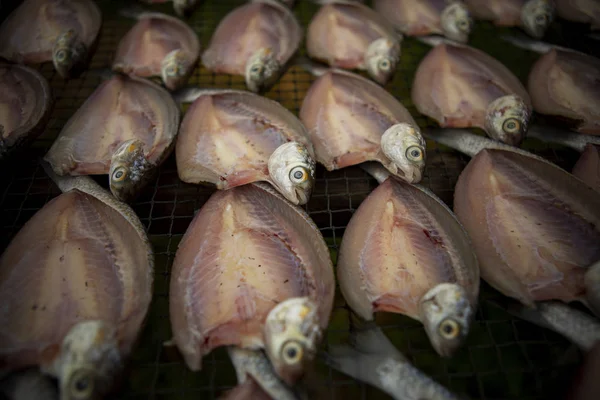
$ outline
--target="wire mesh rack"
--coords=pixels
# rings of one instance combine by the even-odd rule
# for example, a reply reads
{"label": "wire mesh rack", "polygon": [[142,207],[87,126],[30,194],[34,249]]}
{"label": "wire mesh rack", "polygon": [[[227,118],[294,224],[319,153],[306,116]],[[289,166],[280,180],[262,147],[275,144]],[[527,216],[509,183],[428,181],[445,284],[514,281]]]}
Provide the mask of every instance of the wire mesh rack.
{"label": "wire mesh rack", "polygon": [[[457,393],[471,398],[490,399],[550,399],[564,392],[581,360],[581,354],[562,337],[512,317],[493,302],[500,294],[483,283],[479,308],[466,344],[452,359],[440,359],[431,346],[420,323],[401,316],[385,314],[378,316],[378,323],[396,346],[419,368]],[[236,384],[235,373],[224,350],[217,350],[205,357],[203,371],[196,373],[189,371],[175,349],[163,346],[171,337],[168,309],[168,294],[171,265],[179,242],[196,212],[215,189],[182,183],[178,178],[174,160],[172,155],[160,169],[158,177],[148,185],[133,206],[146,228],[156,255],[154,297],[146,325],[131,359],[119,398],[172,399],[215,398]],[[0,250],[4,249],[23,224],[48,201],[60,193],[41,168],[39,161],[68,119],[101,82],[99,75],[87,72],[79,78],[65,81],[56,74],[50,63],[37,67],[50,83],[56,100],[51,118],[43,134],[31,147],[5,164],[0,175]],[[377,183],[357,167],[329,173],[319,166],[314,194],[305,208],[325,236],[335,263],[338,247],[346,226],[353,213]],[[451,206],[454,184],[469,159],[428,140],[428,163],[422,183]],[[319,399],[376,399],[388,397],[377,390],[354,380],[317,361],[314,375]],[[409,88],[418,64],[429,48],[410,37],[403,41],[401,61],[395,79],[385,87],[407,107],[422,128],[434,125],[431,120],[419,115],[411,101]],[[511,47],[497,38],[499,29],[485,23],[477,23],[471,43],[504,62],[523,82],[536,56]],[[124,6],[124,2],[98,1],[103,11],[104,20],[98,47],[91,62],[91,69],[109,67],[118,42],[135,21],[117,15],[117,7]],[[277,101],[297,114],[305,94],[314,78],[298,67],[292,67],[266,96]],[[189,21],[205,47],[217,23],[242,0],[207,0],[202,3]],[[349,313],[338,291],[330,326],[323,342],[324,347],[343,342],[348,333]],[[525,147],[569,170],[578,155],[574,151],[528,139]],[[188,83],[203,87],[244,88],[243,78],[212,74],[199,65]],[[305,28],[318,6],[303,0],[297,2],[294,12]],[[171,3],[147,6],[161,12],[172,13]],[[561,36],[561,27],[553,27],[552,35]],[[107,187],[106,177],[100,177],[99,182]]]}

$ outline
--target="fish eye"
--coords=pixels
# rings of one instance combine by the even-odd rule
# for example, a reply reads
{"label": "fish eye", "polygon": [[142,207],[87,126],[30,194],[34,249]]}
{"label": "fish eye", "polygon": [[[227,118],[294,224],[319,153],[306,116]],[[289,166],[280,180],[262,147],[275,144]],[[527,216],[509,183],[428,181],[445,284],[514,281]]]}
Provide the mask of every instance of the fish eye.
{"label": "fish eye", "polygon": [[298,364],[303,358],[303,347],[299,342],[295,341],[288,341],[283,345],[281,354],[284,362],[289,365]]}
{"label": "fish eye", "polygon": [[502,129],[507,133],[515,133],[520,131],[521,125],[519,121],[517,119],[513,118],[508,118],[503,124]]}
{"label": "fish eye", "polygon": [[177,75],[177,68],[175,66],[171,65],[169,67],[168,65],[166,72],[168,76],[173,76]]}
{"label": "fish eye", "polygon": [[541,15],[537,15],[535,19],[536,23],[542,25],[540,24],[545,24],[547,22],[547,18],[545,14],[539,14]]}
{"label": "fish eye", "polygon": [[388,59],[384,59],[380,61],[378,67],[379,65],[379,69],[386,71],[390,69],[391,68],[391,64],[389,60]]}
{"label": "fish eye", "polygon": [[467,30],[469,26],[469,22],[467,20],[463,19],[462,19],[458,21],[458,26],[460,30]]}
{"label": "fish eye", "polygon": [[442,337],[446,339],[455,339],[460,333],[460,328],[459,324],[455,321],[451,319],[446,319],[440,323],[439,328],[439,332]]}
{"label": "fish eye", "polygon": [[414,161],[421,161],[423,158],[423,150],[418,146],[411,146],[407,149],[406,154],[406,156],[409,160]]}
{"label": "fish eye", "polygon": [[116,182],[120,182],[124,180],[127,176],[127,171],[125,167],[119,167],[115,169],[112,174],[112,180]]}
{"label": "fish eye", "polygon": [[296,184],[300,184],[305,182],[308,180],[309,176],[308,170],[305,167],[299,166],[293,168],[290,172],[289,177],[292,182]]}
{"label": "fish eye", "polygon": [[58,50],[55,56],[57,61],[62,62],[67,58],[67,54],[65,50]]}
{"label": "fish eye", "polygon": [[86,399],[90,398],[94,390],[94,382],[92,377],[89,371],[84,370],[82,371],[78,371],[74,373],[70,381],[70,391],[73,398],[78,399]]}
{"label": "fish eye", "polygon": [[259,65],[256,65],[252,66],[250,71],[255,74],[257,74],[261,71],[261,67]]}

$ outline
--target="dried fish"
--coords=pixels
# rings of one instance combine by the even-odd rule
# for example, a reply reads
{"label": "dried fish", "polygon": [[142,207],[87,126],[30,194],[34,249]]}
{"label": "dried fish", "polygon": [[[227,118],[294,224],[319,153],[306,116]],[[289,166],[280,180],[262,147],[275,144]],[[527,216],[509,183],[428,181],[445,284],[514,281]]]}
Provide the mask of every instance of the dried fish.
{"label": "dried fish", "polygon": [[369,7],[355,1],[337,0],[326,0],[320,2],[324,4],[314,16],[309,25],[307,32],[306,44],[308,55],[312,58],[338,68],[366,70],[371,78],[383,85],[392,78],[400,57],[401,37],[387,20]]}
{"label": "dried fish", "polygon": [[417,36],[435,34],[439,34],[459,42],[467,42],[473,25],[469,11],[462,1],[436,0],[374,0],[373,5],[374,9],[389,20],[399,31],[411,36]]}
{"label": "dried fish", "polygon": [[566,120],[578,132],[594,135],[600,135],[600,60],[582,53],[553,49],[540,57],[531,70],[528,82],[528,88],[535,112],[556,116]]}
{"label": "dried fish", "polygon": [[420,133],[420,129],[406,108],[384,89],[378,85],[358,75],[345,71],[332,69],[319,72],[323,74],[310,87],[304,99],[300,112],[300,118],[307,128],[314,146],[317,160],[329,170],[333,170],[370,161],[378,161],[393,174],[407,181],[416,183],[421,180],[425,164],[425,142]]}
{"label": "dried fish", "polygon": [[579,178],[584,182],[597,191],[600,192],[600,145],[587,144],[583,152],[578,160],[572,170],[573,175]]}
{"label": "dried fish", "polygon": [[207,69],[213,72],[244,76],[248,89],[254,92],[268,91],[285,71],[290,60],[298,49],[302,39],[302,28],[293,13],[285,6],[274,0],[254,0],[249,3],[238,7],[225,16],[218,26],[211,39],[209,46],[202,56],[202,62]]}
{"label": "dried fish", "polygon": [[53,100],[49,85],[45,78],[38,72],[28,67],[12,64],[0,64],[0,161],[18,148],[24,146],[35,139],[41,134],[49,117],[52,108]]}
{"label": "dried fish", "polygon": [[583,152],[587,144],[593,144],[600,145],[600,137],[584,134],[577,133],[552,126],[535,124],[537,125],[531,125],[527,136],[546,142],[560,144],[571,148],[579,152]]}
{"label": "dried fish", "polygon": [[376,312],[393,312],[403,314],[422,322],[433,346],[440,355],[450,357],[461,346],[468,333],[476,308],[479,289],[479,270],[477,260],[467,233],[447,206],[428,189],[392,178],[386,178],[384,174],[368,170],[381,184],[362,202],[347,226],[338,254],[337,273],[341,291],[351,309],[367,322],[373,320]]}
{"label": "dried fish", "polygon": [[191,15],[200,3],[200,0],[141,0],[142,2],[151,4],[156,3],[162,3],[173,2],[173,7],[176,14],[180,17],[190,17]]}
{"label": "dried fish", "polygon": [[480,50],[471,47],[444,43],[434,47],[421,62],[417,69],[412,89],[412,99],[419,112],[434,119],[443,127],[465,128],[470,127],[482,128],[491,138],[513,145],[519,145],[526,135],[531,115],[531,101],[526,90],[517,78],[503,64]]}
{"label": "dried fish", "polygon": [[554,0],[557,14],[561,18],[571,21],[590,24],[592,29],[600,29],[600,3],[596,0]]}
{"label": "dried fish", "polygon": [[100,10],[92,0],[26,0],[10,14],[0,27],[0,56],[8,60],[20,63],[35,64],[52,61],[58,73],[65,78],[77,77],[86,67],[93,52],[101,26],[102,19]]}
{"label": "dried fish", "polygon": [[552,0],[464,0],[473,16],[478,19],[489,20],[498,26],[509,26],[507,27],[519,26],[523,28],[526,33],[536,38],[540,38],[544,36],[546,31],[553,21],[555,16],[555,12],[554,5]]}
{"label": "dried fish", "polygon": [[82,175],[109,174],[110,191],[119,199],[125,201],[132,200],[152,177],[157,168],[171,152],[174,147],[180,119],[180,111],[169,93],[161,87],[145,79],[125,76],[117,74],[100,85],[68,121],[44,158],[58,175]]}
{"label": "dried fish", "polygon": [[137,18],[139,22],[132,27],[119,43],[112,69],[128,74],[144,77],[160,76],[166,87],[172,90],[181,86],[186,82],[193,70],[200,54],[200,45],[197,35],[189,26],[180,20],[165,14],[148,12],[137,12],[130,16]]}
{"label": "dried fish", "polygon": [[176,97],[183,102],[194,102],[189,108],[182,122],[180,133],[176,146],[177,173],[182,181],[192,183],[209,182],[224,190],[258,181],[267,181],[293,204],[306,204],[311,194],[315,177],[314,152],[307,131],[299,120],[279,103],[247,91],[223,89],[208,89],[188,88],[179,92]]}
{"label": "dried fish", "polygon": [[[194,371],[200,370],[203,356],[220,346],[227,346],[240,382],[252,378],[273,398],[292,398],[283,384],[293,385],[302,375],[307,362],[313,359],[323,330],[327,327],[333,304],[335,285],[333,270],[327,246],[316,226],[304,211],[288,202],[267,184],[252,184],[215,192],[195,217],[179,245],[172,270],[170,292],[170,313],[174,342],[182,353],[188,367]],[[275,371],[261,353],[263,348]]]}
{"label": "dried fish", "polygon": [[141,328],[151,300],[154,260],[151,247],[141,222],[130,207],[117,200],[88,177],[57,177],[45,166],[63,193],[49,202],[30,219],[17,234],[0,258],[0,364],[4,371],[13,371],[24,367],[37,366],[43,373],[58,379],[61,399],[88,399],[101,397],[107,393],[122,372],[123,363],[129,354]]}
{"label": "dried fish", "polygon": [[600,195],[581,181],[555,165],[526,151],[489,140],[462,130],[447,132],[430,130],[425,132],[425,136],[465,153],[473,157],[460,176],[455,189],[454,211],[471,238],[478,258],[482,277],[490,284],[504,294],[532,308],[540,302],[555,300],[566,302],[579,300],[600,316],[600,263],[595,264],[600,258]]}

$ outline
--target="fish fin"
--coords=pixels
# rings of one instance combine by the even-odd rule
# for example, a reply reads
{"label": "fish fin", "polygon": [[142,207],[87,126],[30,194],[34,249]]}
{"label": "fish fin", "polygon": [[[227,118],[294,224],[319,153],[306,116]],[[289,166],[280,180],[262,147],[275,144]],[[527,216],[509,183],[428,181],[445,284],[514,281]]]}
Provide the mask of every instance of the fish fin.
{"label": "fish fin", "polygon": [[551,330],[563,336],[585,351],[591,349],[596,342],[600,340],[600,321],[588,314],[571,307],[569,305],[556,301],[539,302],[535,308],[515,303],[508,306],[506,310],[511,314],[534,324]]}
{"label": "fish fin", "polygon": [[377,162],[367,162],[360,164],[360,169],[362,169],[375,179],[376,179],[379,184],[383,183],[391,174],[384,166]]}
{"label": "fish fin", "polygon": [[270,362],[262,351],[258,350],[254,350],[242,349],[234,347],[228,347],[228,352],[237,373],[239,383],[243,383],[249,376],[256,381],[260,387],[274,399],[283,400],[299,400],[299,396],[281,380],[277,376]]}
{"label": "fish fin", "polygon": [[585,275],[586,297],[586,303],[589,309],[598,317],[600,317],[600,261],[596,261],[593,265],[589,267]]}
{"label": "fish fin", "polygon": [[501,34],[499,37],[503,40],[510,43],[519,48],[532,51],[541,54],[547,53],[553,49],[557,49],[565,51],[576,52],[576,50],[556,45],[533,39],[524,35],[506,34]]}

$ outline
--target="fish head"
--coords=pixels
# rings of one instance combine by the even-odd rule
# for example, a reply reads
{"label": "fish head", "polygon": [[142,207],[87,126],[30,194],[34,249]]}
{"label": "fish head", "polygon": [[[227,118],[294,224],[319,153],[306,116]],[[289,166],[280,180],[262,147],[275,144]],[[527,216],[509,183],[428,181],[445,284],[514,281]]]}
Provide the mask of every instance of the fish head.
{"label": "fish head", "polygon": [[112,387],[115,379],[121,371],[122,366],[116,333],[115,329],[101,321],[85,321],[77,324],[72,328],[64,339],[62,344],[56,366],[61,400],[89,400],[103,398]]}
{"label": "fish head", "polygon": [[391,161],[391,165],[387,168],[395,175],[410,183],[417,183],[421,180],[426,160],[426,143],[418,128],[409,123],[399,123],[388,128],[381,137],[381,149],[385,156]]}
{"label": "fish head", "polygon": [[400,56],[400,44],[399,40],[392,40],[385,38],[379,38],[369,44],[365,54],[365,62],[368,74],[378,83],[383,85],[389,81],[395,72]]}
{"label": "fish head", "polygon": [[268,171],[273,184],[286,199],[296,205],[302,205],[307,203],[310,197],[314,185],[315,177],[316,163],[306,146],[298,142],[288,142],[278,147],[271,155],[268,161]]}
{"label": "fish head", "polygon": [[167,54],[161,62],[161,77],[166,87],[170,90],[174,90],[182,86],[187,80],[192,70],[187,54],[182,49],[176,49]]}
{"label": "fish head", "polygon": [[148,172],[152,165],[147,159],[144,152],[144,145],[139,139],[131,139],[122,143],[115,151],[111,159],[111,163],[109,173],[109,183],[110,189],[114,196],[118,199],[125,202],[133,198],[148,179]]}
{"label": "fish head", "polygon": [[525,136],[528,129],[531,112],[530,108],[521,97],[514,95],[507,95],[499,98],[490,103],[486,111],[485,124],[485,129],[488,135],[494,139],[510,145],[517,146],[521,143]]}
{"label": "fish head", "polygon": [[463,343],[468,333],[474,310],[469,301],[466,291],[460,286],[456,284],[446,283],[442,283],[429,290],[420,301],[420,315],[426,331],[432,345],[440,356],[447,357],[452,356],[455,352]]}
{"label": "fish head", "polygon": [[553,3],[551,0],[528,0],[523,6],[521,10],[521,18],[524,29],[527,33],[535,38],[542,38],[550,24],[553,22],[555,14]]}
{"label": "fish head", "polygon": [[458,42],[467,43],[471,30],[473,26],[473,22],[468,9],[462,2],[454,2],[447,6],[443,11],[441,15],[441,23],[444,34],[447,37]]}
{"label": "fish head", "polygon": [[76,77],[82,72],[88,55],[87,47],[79,37],[75,30],[69,28],[69,30],[60,34],[54,44],[52,52],[52,58],[55,68],[60,75],[64,78]]}
{"label": "fish head", "polygon": [[315,356],[317,346],[322,337],[317,303],[307,297],[285,299],[270,311],[265,322],[264,331],[266,353],[276,372],[286,383],[293,385],[303,374],[305,367]]}
{"label": "fish head", "polygon": [[180,17],[187,17],[191,15],[195,7],[198,0],[173,0],[173,6],[176,14]]}
{"label": "fish head", "polygon": [[268,90],[275,82],[278,79],[281,68],[280,64],[276,57],[276,55],[271,48],[262,48],[257,51],[247,60],[245,68],[245,79],[248,89],[256,93]]}

